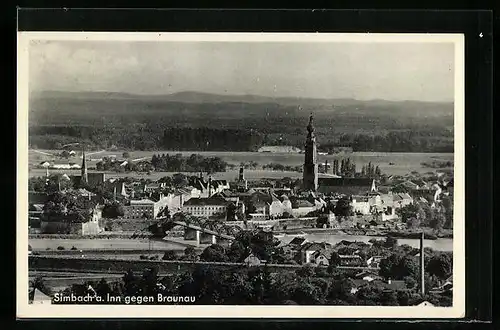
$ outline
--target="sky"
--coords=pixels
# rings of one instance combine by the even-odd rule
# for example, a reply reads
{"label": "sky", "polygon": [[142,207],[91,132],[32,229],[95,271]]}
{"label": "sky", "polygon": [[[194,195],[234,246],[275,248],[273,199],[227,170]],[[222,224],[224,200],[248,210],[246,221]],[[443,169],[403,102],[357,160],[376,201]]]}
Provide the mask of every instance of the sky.
{"label": "sky", "polygon": [[454,45],[450,43],[351,43],[342,42],[322,43],[233,42],[113,41],[32,41],[29,50],[29,83],[31,92],[47,90],[54,91],[82,91],[121,92],[135,94],[169,94],[186,91],[236,95],[248,94],[277,97],[346,98],[362,100],[378,99],[393,100],[441,101],[448,102],[454,100]]}

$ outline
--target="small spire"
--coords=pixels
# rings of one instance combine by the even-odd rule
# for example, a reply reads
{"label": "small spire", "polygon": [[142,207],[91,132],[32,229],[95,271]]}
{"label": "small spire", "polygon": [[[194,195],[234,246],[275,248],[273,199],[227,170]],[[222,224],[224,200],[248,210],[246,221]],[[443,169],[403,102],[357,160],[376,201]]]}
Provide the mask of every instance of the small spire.
{"label": "small spire", "polygon": [[309,119],[309,123],[307,127],[308,132],[310,133],[314,132],[313,119],[313,117],[312,112]]}

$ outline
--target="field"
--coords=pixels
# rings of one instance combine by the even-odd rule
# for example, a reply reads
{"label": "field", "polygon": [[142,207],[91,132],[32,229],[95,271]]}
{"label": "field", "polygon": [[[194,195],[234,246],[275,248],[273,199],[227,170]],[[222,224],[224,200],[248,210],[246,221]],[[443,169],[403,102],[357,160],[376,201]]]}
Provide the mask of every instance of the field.
{"label": "field", "polygon": [[[326,160],[331,165],[334,159],[350,158],[358,166],[358,170],[365,164],[371,163],[379,166],[382,172],[391,175],[404,175],[414,171],[421,173],[434,172],[435,169],[421,166],[423,162],[430,163],[434,161],[453,161],[453,154],[449,153],[387,153],[365,152],[354,152],[354,153],[330,155],[318,155],[318,161],[323,164]],[[217,156],[229,163],[237,166],[241,163],[257,162],[260,166],[271,163],[279,163],[285,165],[295,166],[303,164],[304,154],[286,153],[229,152],[204,152],[150,151],[129,151],[131,158],[135,159],[145,157],[150,157],[154,154],[173,154],[180,153],[187,157],[194,153],[209,157]],[[246,179],[293,177],[301,177],[302,173],[261,170],[245,170]],[[54,158],[31,151],[29,152],[30,176],[36,176],[45,175],[45,170],[32,168],[36,165],[45,160],[50,160]],[[173,174],[166,172],[154,172],[150,175],[126,173],[110,173],[109,177],[135,176],[154,179]],[[93,167],[97,163],[95,159],[111,155],[121,158],[123,151],[107,151],[88,157],[95,160],[88,161],[88,167]],[[237,170],[232,170],[224,173],[216,173],[213,177],[219,179],[234,180],[237,176]],[[69,160],[55,160],[56,164],[70,162],[81,163],[81,157],[74,157]],[[69,173],[78,174],[79,170],[50,170],[51,173]],[[55,153],[57,152],[44,150],[44,152]]]}
{"label": "field", "polygon": [[55,250],[60,246],[64,247],[66,250],[70,250],[73,246],[78,250],[107,250],[111,251],[124,250],[144,250],[145,252],[151,250],[155,251],[176,250],[184,250],[186,247],[176,244],[167,242],[155,241],[150,241],[146,239],[29,239],[29,243],[32,247],[34,251],[43,251],[50,247],[51,250]]}

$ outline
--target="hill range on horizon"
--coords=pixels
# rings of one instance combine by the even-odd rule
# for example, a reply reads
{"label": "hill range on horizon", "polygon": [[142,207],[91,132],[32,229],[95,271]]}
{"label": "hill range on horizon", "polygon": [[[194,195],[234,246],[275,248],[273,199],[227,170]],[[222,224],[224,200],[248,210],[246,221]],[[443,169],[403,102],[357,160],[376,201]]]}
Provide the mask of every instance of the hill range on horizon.
{"label": "hill range on horizon", "polygon": [[197,103],[221,103],[232,102],[255,103],[303,104],[308,105],[314,104],[321,105],[327,103],[334,103],[340,105],[344,105],[369,102],[379,104],[390,103],[413,103],[436,104],[451,104],[454,102],[434,101],[404,100],[370,99],[342,98],[323,98],[279,96],[274,97],[254,94],[224,94],[190,91],[189,90],[180,92],[160,94],[136,94],[123,92],[101,91],[69,91],[44,90],[40,91],[35,91],[30,93],[30,98],[34,99],[41,98],[80,98],[99,99],[103,98],[110,99],[131,99],[154,100],[160,100],[174,102]]}
{"label": "hill range on horizon", "polygon": [[30,135],[43,135],[45,140],[50,136],[68,135],[74,137],[81,133],[74,133],[84,126],[89,130],[106,129],[128,135],[129,140],[141,140],[147,135],[156,142],[150,142],[157,145],[165,129],[196,129],[246,131],[260,136],[268,143],[284,142],[295,146],[303,144],[308,117],[313,113],[315,120],[316,133],[321,141],[332,143],[339,140],[341,135],[353,135],[384,136],[391,132],[415,132],[433,139],[437,136],[445,136],[448,141],[453,129],[454,103],[404,101],[337,99],[323,99],[292,97],[272,97],[253,95],[224,95],[194,92],[190,91],[161,95],[138,95],[109,92],[78,92],[46,91],[30,94],[29,117]]}

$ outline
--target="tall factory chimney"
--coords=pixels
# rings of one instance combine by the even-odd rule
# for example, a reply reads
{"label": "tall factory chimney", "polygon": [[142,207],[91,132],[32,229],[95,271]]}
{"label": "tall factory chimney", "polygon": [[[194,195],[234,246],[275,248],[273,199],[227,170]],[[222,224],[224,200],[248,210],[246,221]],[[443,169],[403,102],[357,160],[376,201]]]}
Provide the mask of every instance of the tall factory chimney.
{"label": "tall factory chimney", "polygon": [[424,243],[424,233],[422,230],[420,241],[420,284],[421,294],[424,295],[425,293],[425,262]]}

